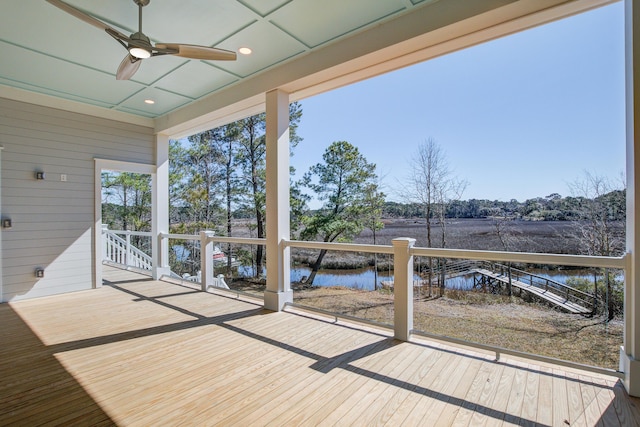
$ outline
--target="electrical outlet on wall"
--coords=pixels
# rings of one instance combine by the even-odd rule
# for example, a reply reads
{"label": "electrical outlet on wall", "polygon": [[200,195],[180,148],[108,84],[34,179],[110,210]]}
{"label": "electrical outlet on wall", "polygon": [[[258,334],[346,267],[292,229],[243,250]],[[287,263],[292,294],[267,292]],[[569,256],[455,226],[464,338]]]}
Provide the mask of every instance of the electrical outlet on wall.
{"label": "electrical outlet on wall", "polygon": [[60,181],[65,182],[67,181],[67,175],[65,174],[61,174],[60,177]]}

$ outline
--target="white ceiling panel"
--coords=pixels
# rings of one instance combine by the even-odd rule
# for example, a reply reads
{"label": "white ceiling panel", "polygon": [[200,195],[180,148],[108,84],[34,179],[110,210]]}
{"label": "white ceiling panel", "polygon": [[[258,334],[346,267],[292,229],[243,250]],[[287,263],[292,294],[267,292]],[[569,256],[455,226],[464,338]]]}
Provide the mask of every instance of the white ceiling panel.
{"label": "white ceiling panel", "polygon": [[155,87],[174,93],[179,93],[192,99],[196,99],[204,93],[208,93],[228,85],[238,80],[237,77],[226,72],[211,66],[201,61],[188,61],[187,63],[168,75],[156,82]]}
{"label": "white ceiling panel", "polygon": [[113,76],[102,72],[97,72],[80,65],[47,56],[43,56],[29,50],[22,49],[0,41],[0,58],[12,58],[11,61],[2,61],[2,77],[6,79],[37,87],[47,88],[64,96],[64,94],[83,98],[92,103],[96,101],[109,104],[116,104],[127,98],[132,94],[144,88],[144,86],[131,81],[116,81]]}
{"label": "white ceiling panel", "polygon": [[[255,13],[234,0],[214,1],[190,0],[173,1],[167,0],[155,0],[143,9],[143,32],[155,42],[197,44],[210,46],[217,42],[238,31],[256,19]],[[134,19],[129,23],[137,32],[137,8],[131,0],[123,1],[130,6],[130,16]]]}
{"label": "white ceiling panel", "polygon": [[291,0],[239,0],[240,3],[242,3],[253,10],[261,16],[264,17],[286,4],[291,2]]}
{"label": "white ceiling panel", "polygon": [[[116,81],[115,76],[120,63],[127,53],[125,48],[103,31],[73,16],[43,0],[0,0],[2,7],[0,18],[0,85],[18,88],[122,111],[145,117],[156,117],[198,100],[249,77],[254,77],[283,63],[300,57],[345,35],[351,35],[375,23],[381,23],[403,13],[419,0],[153,0],[143,8],[143,32],[154,42],[193,44],[218,47],[236,52],[241,47],[250,47],[254,52],[248,56],[238,55],[237,61],[201,61],[167,55],[146,59],[130,81]],[[138,7],[133,0],[64,0],[69,4],[117,29],[127,35],[138,30]],[[151,106],[141,102],[150,93],[162,100]]]}
{"label": "white ceiling panel", "polygon": [[[194,60],[168,55],[159,56],[145,59],[143,59],[139,69],[131,79],[132,80],[150,86],[176,70]],[[126,54],[126,51],[121,58],[113,64],[114,72],[114,76],[120,62]]]}
{"label": "white ceiling panel", "polygon": [[61,58],[71,62],[106,72],[112,72],[114,77],[117,66],[111,71],[113,61],[119,56],[124,56],[126,50],[105,33],[98,29],[90,26],[62,11],[40,0],[23,0],[34,7],[28,8],[23,7],[21,2],[2,2],[3,12],[0,16],[0,40],[8,41],[22,47],[36,51],[41,54]]}
{"label": "white ceiling panel", "polygon": [[295,37],[309,47],[315,47],[404,10],[406,3],[402,0],[351,0],[346,2],[342,0],[297,0],[286,5],[269,16],[269,20]]}
{"label": "white ceiling panel", "polygon": [[[191,99],[178,94],[172,93],[155,88],[147,88],[135,94],[120,104],[116,109],[122,111],[142,113],[152,116],[164,114],[190,102]],[[152,105],[144,103],[148,99],[156,102]]]}
{"label": "white ceiling panel", "polygon": [[234,46],[248,46],[254,51],[250,56],[238,55],[238,61],[206,61],[215,66],[239,76],[246,77],[274,65],[305,51],[305,46],[284,32],[264,21],[258,21],[218,45],[222,49],[230,49]]}

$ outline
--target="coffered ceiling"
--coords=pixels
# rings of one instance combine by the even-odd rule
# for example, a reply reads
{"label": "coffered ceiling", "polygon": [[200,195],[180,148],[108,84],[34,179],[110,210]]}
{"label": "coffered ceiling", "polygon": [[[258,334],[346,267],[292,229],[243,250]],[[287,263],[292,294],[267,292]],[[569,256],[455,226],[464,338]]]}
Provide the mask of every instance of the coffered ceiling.
{"label": "coffered ceiling", "polygon": [[[43,0],[3,0],[0,18],[0,84],[151,118],[165,114],[238,82],[405,13],[432,1],[426,0],[153,0],[143,10],[143,30],[153,43],[168,42],[205,45],[236,51],[242,46],[253,50],[250,55],[238,55],[237,61],[206,61],[167,56],[154,57],[143,61],[139,70],[130,81],[115,81],[117,67],[126,54],[126,50],[104,32],[66,13]],[[138,8],[132,0],[66,0],[72,5],[128,35],[138,30]],[[144,103],[147,98],[156,102],[151,105]]]}
{"label": "coffered ceiling", "polygon": [[[144,59],[140,68],[130,80],[116,80],[117,67],[127,54],[126,49],[103,31],[42,0],[1,0],[0,9],[0,96],[152,126],[159,133],[178,137],[264,110],[264,93],[277,87],[293,95],[292,100],[299,99],[536,25],[616,1],[612,0],[177,0],[152,0],[143,9],[143,32],[155,43],[196,44],[238,52],[241,47],[251,48],[251,55],[238,54],[237,61],[216,61],[189,59],[166,55]],[[64,0],[69,4],[127,35],[138,31],[138,7],[133,0]]]}

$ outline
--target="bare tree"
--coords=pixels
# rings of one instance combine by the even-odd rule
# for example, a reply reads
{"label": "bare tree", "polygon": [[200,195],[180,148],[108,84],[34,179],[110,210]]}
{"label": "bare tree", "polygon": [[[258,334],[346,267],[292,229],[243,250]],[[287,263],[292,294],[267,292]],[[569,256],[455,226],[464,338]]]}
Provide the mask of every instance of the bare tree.
{"label": "bare tree", "polygon": [[[455,200],[459,200],[468,182],[457,179],[449,168],[445,153],[434,138],[430,138],[419,146],[412,159],[410,174],[408,178],[406,197],[410,202],[417,203],[422,207],[426,222],[426,229],[427,247],[434,247],[433,236],[433,226],[437,220],[441,232],[440,247],[446,247],[446,215],[449,204]],[[428,272],[429,296],[432,296],[433,267],[433,258],[428,258]],[[442,296],[444,288],[444,277],[442,277],[440,290]]]}
{"label": "bare tree", "polygon": [[[505,215],[501,217],[493,217],[493,223],[496,234],[500,242],[501,246],[504,251],[508,251],[511,249],[513,238],[512,232],[511,230],[512,220]],[[509,297],[513,296],[512,285],[511,266],[512,266],[510,261],[508,264],[508,280],[507,289]]]}
{"label": "bare tree", "polygon": [[[583,179],[575,181],[570,187],[572,191],[580,201],[579,218],[574,223],[576,234],[583,252],[588,255],[603,256],[619,256],[625,251],[624,222],[626,211],[626,192],[623,184],[615,185],[608,178],[585,171]],[[615,313],[612,295],[613,274],[605,269],[604,274],[606,289],[606,296],[608,320],[612,320]],[[598,293],[598,282],[594,279],[594,293]]]}
{"label": "bare tree", "polygon": [[585,172],[583,179],[575,181],[570,187],[575,196],[581,199],[579,219],[576,223],[577,235],[584,253],[589,255],[608,256],[614,256],[621,255],[624,251],[625,245],[624,236],[620,232],[620,224],[624,221],[625,207],[625,193],[623,185],[616,185],[605,177]]}

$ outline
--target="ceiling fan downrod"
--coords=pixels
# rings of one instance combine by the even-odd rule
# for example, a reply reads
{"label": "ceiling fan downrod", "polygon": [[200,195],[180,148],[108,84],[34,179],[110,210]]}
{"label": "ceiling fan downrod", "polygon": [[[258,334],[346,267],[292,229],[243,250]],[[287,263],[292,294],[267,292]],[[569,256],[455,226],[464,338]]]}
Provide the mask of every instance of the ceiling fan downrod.
{"label": "ceiling fan downrod", "polygon": [[142,34],[142,8],[150,3],[150,0],[133,0],[133,1],[137,6],[138,4],[139,12],[139,27],[138,32]]}

